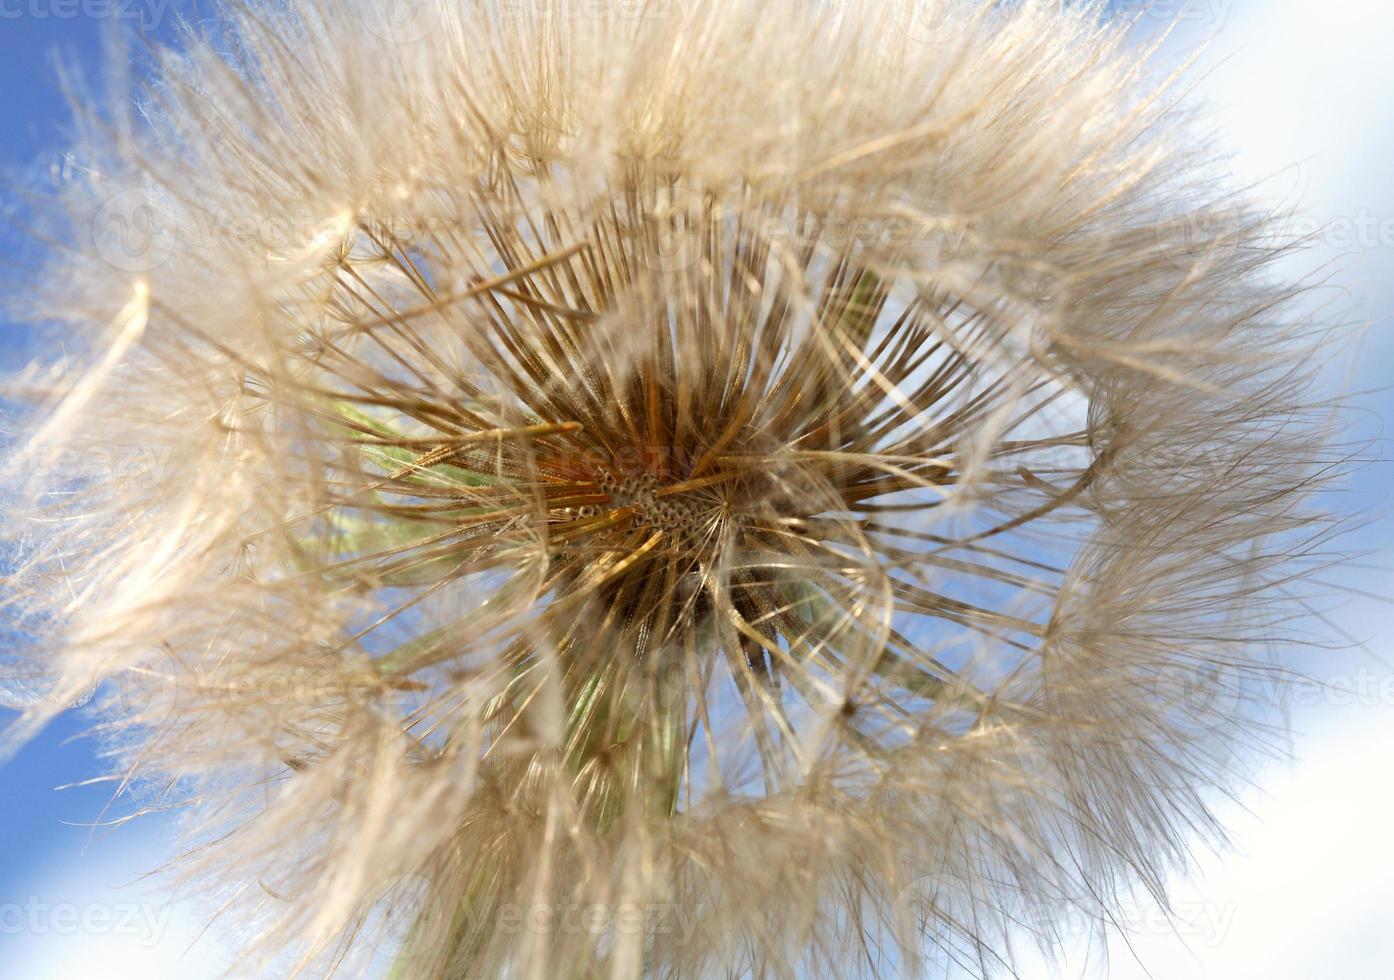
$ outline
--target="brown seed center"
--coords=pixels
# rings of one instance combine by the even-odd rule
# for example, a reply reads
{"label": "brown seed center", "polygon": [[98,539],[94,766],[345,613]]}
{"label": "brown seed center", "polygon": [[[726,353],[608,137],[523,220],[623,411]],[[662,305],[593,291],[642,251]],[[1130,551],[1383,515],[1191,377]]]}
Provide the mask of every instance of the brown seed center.
{"label": "brown seed center", "polygon": [[659,477],[650,473],[618,477],[604,472],[599,479],[600,488],[609,495],[614,508],[635,508],[637,523],[660,530],[694,531],[711,510],[711,502],[702,500],[694,493],[661,494]]}

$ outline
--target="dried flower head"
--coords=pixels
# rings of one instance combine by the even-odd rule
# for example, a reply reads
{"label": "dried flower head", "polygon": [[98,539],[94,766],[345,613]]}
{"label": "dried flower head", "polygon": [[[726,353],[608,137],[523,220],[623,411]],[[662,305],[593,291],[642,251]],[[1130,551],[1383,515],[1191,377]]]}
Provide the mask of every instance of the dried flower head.
{"label": "dried flower head", "polygon": [[47,378],[50,406],[11,472],[25,478],[35,507],[7,602],[35,636],[27,667],[55,685],[16,732],[22,737],[82,690],[106,682],[122,783],[151,805],[193,804],[188,876],[269,955],[292,948],[298,968],[360,970],[376,950],[410,976],[873,976],[954,964],[983,975],[1007,969],[1017,929],[1049,943],[1067,910],[1106,919],[1127,888],[1162,889],[1198,831],[1215,831],[1204,795],[1242,776],[1242,751],[1260,737],[1241,683],[1292,612],[1293,560],[1322,536],[1303,501],[1324,465],[1306,354],[1263,215],[1215,189],[1213,159],[1094,5],[888,0],[729,2],[307,3],[231,5],[215,32],[162,55],[137,125],[91,125],[64,183],[75,243],[28,292],[37,313],[81,331],[85,363]]}

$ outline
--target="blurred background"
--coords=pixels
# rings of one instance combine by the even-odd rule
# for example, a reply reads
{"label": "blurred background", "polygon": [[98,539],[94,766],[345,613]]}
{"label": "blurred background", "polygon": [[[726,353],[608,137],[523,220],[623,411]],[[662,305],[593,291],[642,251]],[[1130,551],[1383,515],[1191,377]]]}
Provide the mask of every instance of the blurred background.
{"label": "blurred background", "polygon": [[[1394,856],[1389,829],[1394,816],[1394,630],[1388,629],[1394,544],[1389,467],[1372,463],[1354,473],[1337,505],[1373,515],[1350,543],[1366,554],[1329,580],[1346,594],[1333,616],[1349,648],[1310,654],[1298,666],[1327,686],[1300,689],[1286,701],[1294,732],[1289,758],[1271,760],[1247,791],[1218,805],[1233,838],[1223,854],[1202,853],[1196,873],[1177,883],[1170,911],[1140,901],[1128,908],[1106,950],[1076,935],[1061,968],[1023,947],[1021,976],[1178,980],[1307,980],[1318,976],[1380,980],[1394,964]],[[1135,21],[1138,44],[1167,34],[1160,57],[1169,65],[1197,57],[1191,78],[1222,136],[1235,151],[1234,171],[1274,206],[1298,206],[1296,232],[1311,236],[1313,247],[1288,261],[1293,275],[1315,277],[1326,285],[1312,297],[1323,318],[1367,325],[1356,356],[1331,366],[1331,384],[1353,393],[1352,441],[1377,436],[1394,399],[1394,91],[1394,5],[1375,0],[1116,0],[1113,15]],[[150,815],[124,825],[106,807],[116,786],[95,779],[103,771],[81,710],[62,717],[0,771],[0,978],[193,979],[217,976],[231,964],[215,928],[201,933],[204,908],[145,879],[171,856],[173,815]],[[25,178],[58,160],[69,119],[59,67],[82,74],[97,91],[112,59],[102,53],[112,37],[169,39],[180,15],[199,17],[193,0],[0,0],[0,202],[21,224]],[[23,366],[35,352],[22,331],[0,318],[0,371]],[[23,268],[40,247],[10,221],[0,222],[0,257]],[[1389,455],[1383,438],[1371,454]]]}

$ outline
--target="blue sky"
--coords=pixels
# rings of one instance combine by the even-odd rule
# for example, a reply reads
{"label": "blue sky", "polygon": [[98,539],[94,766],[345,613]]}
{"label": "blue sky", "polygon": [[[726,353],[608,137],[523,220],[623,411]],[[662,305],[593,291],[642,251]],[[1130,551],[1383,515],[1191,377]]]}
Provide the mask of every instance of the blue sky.
{"label": "blue sky", "polygon": [[[1168,928],[1154,910],[1138,905],[1129,944],[1112,942],[1106,970],[1098,959],[1071,961],[1064,976],[1157,977],[1166,980],[1305,980],[1320,973],[1355,980],[1385,976],[1394,956],[1394,932],[1385,920],[1394,903],[1394,865],[1387,826],[1394,795],[1384,787],[1394,754],[1394,684],[1384,682],[1394,658],[1385,603],[1355,596],[1340,610],[1340,625],[1369,646],[1305,664],[1313,674],[1354,689],[1346,704],[1329,698],[1293,705],[1294,761],[1276,763],[1258,778],[1261,786],[1230,809],[1236,851],[1222,859],[1205,859],[1195,879],[1177,883],[1180,926]],[[1237,151],[1235,166],[1275,201],[1297,202],[1324,227],[1313,251],[1292,261],[1303,272],[1331,260],[1329,298],[1346,318],[1372,324],[1347,383],[1368,411],[1360,435],[1372,434],[1394,403],[1388,387],[1394,354],[1394,60],[1387,55],[1394,15],[1381,0],[1197,0],[1184,12],[1171,48],[1178,52],[1211,34],[1201,90]],[[110,833],[85,826],[99,816],[111,790],[102,784],[54,792],[55,787],[89,779],[100,770],[91,740],[77,739],[85,720],[76,713],[61,718],[0,772],[0,977],[208,977],[227,962],[215,937],[195,944],[194,909],[180,904],[169,919],[155,908],[155,892],[135,879],[165,857],[168,826],[156,816]],[[175,10],[160,0],[0,0],[0,179],[5,203],[14,201],[9,189],[37,161],[52,161],[61,145],[67,112],[53,68],[57,53],[99,77],[103,32],[147,26],[167,35]],[[1381,520],[1356,542],[1374,552],[1365,564],[1342,573],[1344,583],[1376,595],[1391,595],[1391,521]],[[1348,503],[1388,511],[1391,500],[1389,468],[1373,464],[1354,476]],[[0,252],[10,261],[3,287],[16,289],[34,246],[8,225],[0,225]],[[11,369],[29,357],[20,333],[0,318],[0,367]],[[1123,11],[1142,11],[1150,29],[1183,10],[1181,2],[1120,0]],[[117,913],[72,929],[51,918],[67,907],[80,919],[95,908]],[[1050,976],[1036,964],[1024,976]]]}
{"label": "blue sky", "polygon": [[[3,199],[8,205],[14,201],[8,187],[44,153],[60,146],[67,109],[53,69],[56,49],[62,47],[74,59],[87,64],[97,64],[100,45],[98,24],[89,18],[58,19],[25,17],[0,19],[0,89],[8,94],[0,120],[0,180],[7,188]],[[4,772],[3,830],[0,834],[0,882],[7,884],[37,873],[57,853],[84,844],[86,831],[58,823],[90,818],[104,798],[100,787],[60,794],[52,792],[55,781],[76,781],[90,777],[93,765],[91,746],[69,741],[81,726],[81,719],[71,716],[62,718],[42,740],[31,745]],[[7,367],[22,363],[31,345],[16,327],[0,319],[0,356]],[[25,262],[34,252],[33,246],[9,221],[0,225],[0,254]],[[12,282],[8,273],[2,280],[8,288]]]}
{"label": "blue sky", "polygon": [[[116,830],[94,827],[112,793],[104,783],[55,789],[91,779],[102,771],[94,740],[80,737],[90,720],[80,711],[59,718],[0,771],[0,959],[0,976],[30,978],[139,976],[145,979],[210,976],[224,958],[212,943],[184,957],[195,936],[191,915],[169,916],[156,907],[154,891],[138,878],[158,864],[169,835],[168,820],[156,816]],[[101,78],[103,48],[115,28],[135,38],[143,25],[158,37],[171,34],[175,11],[192,7],[184,1],[101,4],[16,0],[0,4],[0,91],[7,93],[0,116],[0,198],[7,220],[0,222],[0,252],[8,261],[0,285],[7,290],[19,289],[39,250],[17,224],[23,223],[22,204],[13,189],[54,163],[64,144],[70,112],[59,82],[58,63],[75,66],[92,81]],[[36,347],[29,335],[0,316],[0,370],[9,371],[26,363]]]}

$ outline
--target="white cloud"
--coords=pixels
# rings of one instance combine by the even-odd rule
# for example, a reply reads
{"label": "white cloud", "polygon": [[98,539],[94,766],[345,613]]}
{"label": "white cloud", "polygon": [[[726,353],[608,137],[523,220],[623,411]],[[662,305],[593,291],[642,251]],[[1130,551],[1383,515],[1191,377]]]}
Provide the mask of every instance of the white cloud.
{"label": "white cloud", "polygon": [[[1296,716],[1298,724],[1317,734],[1296,737],[1294,764],[1272,766],[1254,778],[1258,791],[1220,809],[1222,822],[1232,833],[1234,852],[1204,858],[1194,879],[1173,883],[1178,925],[1173,934],[1155,909],[1130,915],[1131,933],[1109,942],[1107,965],[1079,950],[1060,975],[1130,980],[1309,980],[1314,977],[1369,978],[1387,976],[1394,959],[1394,856],[1390,826],[1394,795],[1388,776],[1394,756],[1394,706],[1388,704],[1326,705]],[[1350,230],[1374,218],[1376,241],[1322,237],[1317,252],[1296,258],[1291,268],[1304,269],[1335,258],[1335,283],[1352,291],[1352,310],[1376,322],[1361,367],[1369,384],[1385,385],[1394,335],[1394,238],[1382,238],[1394,217],[1394,62],[1386,42],[1394,35],[1394,5],[1384,0],[1249,0],[1234,3],[1203,61],[1209,72],[1198,94],[1213,106],[1224,138],[1239,152],[1234,164],[1249,182],[1269,179],[1263,189],[1336,228]],[[1021,967],[1027,979],[1056,975],[1044,961],[1035,958]],[[1353,626],[1363,636],[1388,622],[1383,614]],[[1200,29],[1188,24],[1172,50],[1195,42]],[[1348,668],[1364,655],[1353,651],[1328,661]],[[1358,623],[1350,608],[1344,621]]]}

